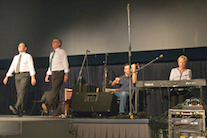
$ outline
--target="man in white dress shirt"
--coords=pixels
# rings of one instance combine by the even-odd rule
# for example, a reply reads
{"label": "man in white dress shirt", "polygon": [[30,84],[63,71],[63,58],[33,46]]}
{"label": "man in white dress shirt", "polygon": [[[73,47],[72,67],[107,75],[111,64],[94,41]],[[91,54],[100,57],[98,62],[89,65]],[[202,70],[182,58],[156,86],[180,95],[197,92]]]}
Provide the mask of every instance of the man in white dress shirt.
{"label": "man in white dress shirt", "polygon": [[43,107],[45,113],[48,113],[48,110],[51,106],[52,105],[56,103],[59,103],[55,113],[54,116],[59,116],[57,115],[61,114],[61,105],[59,101],[59,91],[63,82],[66,82],[68,79],[69,66],[67,57],[67,53],[62,49],[60,48],[62,43],[60,39],[56,38],[52,40],[52,46],[54,50],[55,51],[51,52],[49,60],[49,65],[47,73],[46,72],[45,82],[49,82],[49,76],[52,75],[52,88],[50,98],[48,102],[47,103],[45,108]]}
{"label": "man in white dress shirt", "polygon": [[31,77],[31,84],[34,86],[36,84],[35,73],[34,65],[32,56],[30,54],[26,53],[27,48],[25,44],[26,43],[20,43],[18,46],[18,48],[19,54],[15,56],[14,57],[9,69],[3,81],[4,85],[6,85],[8,81],[8,78],[13,76],[14,71],[15,73],[15,83],[17,94],[17,100],[15,105],[14,106],[10,105],[9,108],[14,114],[19,114],[19,116],[22,116],[23,108],[24,95],[25,95],[27,85],[28,85],[30,77]]}

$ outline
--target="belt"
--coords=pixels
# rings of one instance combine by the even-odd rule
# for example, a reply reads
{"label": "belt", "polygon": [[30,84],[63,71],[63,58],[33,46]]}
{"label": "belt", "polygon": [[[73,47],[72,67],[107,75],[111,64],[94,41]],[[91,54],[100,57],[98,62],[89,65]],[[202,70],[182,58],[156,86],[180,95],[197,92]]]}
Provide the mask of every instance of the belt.
{"label": "belt", "polygon": [[55,71],[52,71],[52,73],[57,73],[64,72],[64,70],[59,70]]}
{"label": "belt", "polygon": [[30,72],[19,72],[17,73],[14,74],[19,74],[28,73]]}

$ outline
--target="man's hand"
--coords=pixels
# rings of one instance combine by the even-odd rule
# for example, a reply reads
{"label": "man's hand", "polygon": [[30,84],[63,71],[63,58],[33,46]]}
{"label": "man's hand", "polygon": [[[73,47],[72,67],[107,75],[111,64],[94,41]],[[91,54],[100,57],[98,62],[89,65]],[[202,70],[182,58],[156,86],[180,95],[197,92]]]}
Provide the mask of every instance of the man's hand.
{"label": "man's hand", "polygon": [[3,81],[4,85],[6,85],[8,80],[8,76],[6,76]]}
{"label": "man's hand", "polygon": [[120,83],[120,77],[116,77],[112,83],[110,84],[113,86]]}
{"label": "man's hand", "polygon": [[31,77],[31,83],[33,87],[36,83],[36,80],[34,75],[32,76]]}
{"label": "man's hand", "polygon": [[65,74],[64,77],[64,82],[67,82],[68,78],[68,74]]}
{"label": "man's hand", "polygon": [[50,80],[49,79],[49,75],[47,74],[46,73],[45,82],[49,82]]}
{"label": "man's hand", "polygon": [[[137,72],[135,72],[136,70],[136,64],[132,64],[131,66],[132,76],[132,83],[135,84],[137,79]],[[138,67],[139,69],[139,66]]]}
{"label": "man's hand", "polygon": [[136,71],[136,66],[137,65],[133,64],[132,63],[131,68],[132,73]]}
{"label": "man's hand", "polygon": [[119,84],[120,80],[120,77],[116,77],[115,79],[115,83],[118,84]]}

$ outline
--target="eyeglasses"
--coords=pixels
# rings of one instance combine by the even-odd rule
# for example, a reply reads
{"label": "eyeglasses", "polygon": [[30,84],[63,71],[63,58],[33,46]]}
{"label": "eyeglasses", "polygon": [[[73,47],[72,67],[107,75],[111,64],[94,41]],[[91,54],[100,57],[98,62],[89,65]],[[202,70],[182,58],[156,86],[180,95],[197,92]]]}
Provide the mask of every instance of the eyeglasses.
{"label": "eyeglasses", "polygon": [[51,43],[60,43],[58,41],[54,41]]}

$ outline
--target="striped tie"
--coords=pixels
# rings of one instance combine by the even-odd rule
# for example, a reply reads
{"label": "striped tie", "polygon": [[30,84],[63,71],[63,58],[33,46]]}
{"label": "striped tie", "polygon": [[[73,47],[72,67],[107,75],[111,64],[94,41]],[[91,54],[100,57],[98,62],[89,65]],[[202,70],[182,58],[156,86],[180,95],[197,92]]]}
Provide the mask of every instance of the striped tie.
{"label": "striped tie", "polygon": [[21,56],[23,55],[20,54],[18,62],[16,68],[16,73],[19,73],[20,69]]}
{"label": "striped tie", "polygon": [[50,69],[52,72],[52,63],[53,57],[55,53],[55,52],[54,50],[50,61]]}

